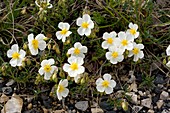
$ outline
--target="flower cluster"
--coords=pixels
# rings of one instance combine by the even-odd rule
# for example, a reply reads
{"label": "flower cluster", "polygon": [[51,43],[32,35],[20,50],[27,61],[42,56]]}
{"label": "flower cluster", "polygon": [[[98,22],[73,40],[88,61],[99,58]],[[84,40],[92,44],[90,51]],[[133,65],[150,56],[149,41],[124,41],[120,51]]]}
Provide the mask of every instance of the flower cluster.
{"label": "flower cluster", "polygon": [[140,49],[144,49],[144,45],[142,44],[137,44],[133,41],[139,36],[139,32],[137,31],[138,27],[137,24],[130,23],[129,25],[129,29],[125,32],[121,31],[117,34],[115,31],[109,32],[111,33],[106,32],[103,34],[103,38],[104,40],[101,45],[103,49],[107,49],[110,51],[106,52],[106,58],[113,64],[117,64],[118,62],[122,62],[124,58],[124,54],[126,50],[129,51],[128,57],[134,56],[133,61],[135,61],[135,62],[144,57],[144,54],[142,50]]}
{"label": "flower cluster", "polygon": [[63,67],[63,70],[66,72],[68,72],[68,74],[70,77],[74,77],[75,79],[79,76],[78,75],[82,74],[85,70],[85,68],[81,65],[83,65],[85,56],[84,53],[87,53],[87,48],[86,46],[82,46],[80,42],[76,42],[74,45],[74,47],[70,48],[67,53],[68,54],[72,55],[68,58],[68,63],[65,63]]}
{"label": "flower cluster", "polygon": [[[79,28],[77,30],[78,34],[81,36],[85,35],[88,36],[91,34],[91,29],[95,28],[94,27],[94,23],[91,19],[91,18],[88,14],[84,14],[82,18],[80,16],[76,21],[77,26],[79,26]],[[68,23],[64,22],[60,22],[58,25],[58,28],[61,30],[56,32],[56,36],[58,40],[62,40],[62,42],[65,42],[67,37],[69,37],[72,33],[70,30],[69,32],[70,26]]]}

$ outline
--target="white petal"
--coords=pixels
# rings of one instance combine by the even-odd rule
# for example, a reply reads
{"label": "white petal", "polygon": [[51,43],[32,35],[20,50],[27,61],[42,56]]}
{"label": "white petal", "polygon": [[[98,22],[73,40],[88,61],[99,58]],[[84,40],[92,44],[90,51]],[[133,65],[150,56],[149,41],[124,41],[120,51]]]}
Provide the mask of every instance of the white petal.
{"label": "white petal", "polygon": [[118,63],[116,59],[110,59],[110,62],[113,64],[117,64]]}
{"label": "white petal", "polygon": [[22,66],[22,60],[24,59],[18,59],[17,62],[17,66]]}
{"label": "white petal", "polygon": [[39,45],[38,46],[40,47],[38,47],[40,50],[44,50],[46,47],[46,42],[44,41],[39,41]]}
{"label": "white petal", "polygon": [[83,20],[86,22],[88,22],[92,19],[91,18],[88,14],[84,14],[83,16]]}
{"label": "white petal", "polygon": [[113,88],[116,86],[116,82],[114,80],[110,80],[110,82],[109,86]]}
{"label": "white petal", "polygon": [[64,25],[63,22],[60,22],[58,25],[58,26],[60,29],[64,29]]}
{"label": "white petal", "polygon": [[17,60],[16,59],[12,59],[11,58],[10,63],[12,67],[16,67],[17,65]]}
{"label": "white petal", "polygon": [[95,28],[94,27],[94,23],[91,19],[89,22],[89,26],[87,26],[91,29]]}
{"label": "white petal", "polygon": [[80,66],[77,71],[78,74],[82,74],[85,70],[86,69],[82,66]]}
{"label": "white petal", "polygon": [[41,63],[42,68],[43,67],[47,64],[48,64],[48,60],[43,60]]}
{"label": "white petal", "polygon": [[85,34],[85,30],[87,30],[81,27],[79,27],[77,31],[79,35],[83,36]]}
{"label": "white petal", "polygon": [[127,46],[127,50],[132,50],[133,48],[133,44],[131,43],[130,42]]}
{"label": "white petal", "polygon": [[69,92],[69,91],[66,87],[62,93],[61,91],[61,95],[64,97],[68,97],[67,96]]}
{"label": "white petal", "polygon": [[102,46],[103,49],[108,49],[109,45],[107,42],[108,41],[103,41],[101,46]]}
{"label": "white petal", "polygon": [[99,92],[104,92],[105,88],[101,85],[97,85],[97,87],[96,87]]}
{"label": "white petal", "polygon": [[113,88],[109,87],[108,86],[105,90],[106,94],[111,94],[113,92]]}
{"label": "white petal", "polygon": [[57,31],[56,34],[57,39],[60,40],[61,40],[62,36],[60,32],[62,31]]}
{"label": "white petal", "polygon": [[111,79],[111,75],[106,73],[106,74],[103,75],[104,80],[110,81]]}
{"label": "white petal", "polygon": [[52,75],[51,73],[47,72],[45,72],[44,78],[45,80],[49,80]]}
{"label": "white petal", "polygon": [[31,54],[33,55],[37,55],[38,53],[38,49],[30,49]]}
{"label": "white petal", "polygon": [[74,52],[74,48],[70,48],[67,53],[68,54],[73,54]]}
{"label": "white petal", "polygon": [[100,85],[103,81],[103,79],[102,78],[98,78],[96,81],[96,85]]}
{"label": "white petal", "polygon": [[133,27],[136,31],[138,29],[138,25],[136,24],[134,24]]}
{"label": "white petal", "polygon": [[73,34],[72,33],[71,31],[67,31],[66,35],[65,36],[67,37],[71,35],[69,34]]}
{"label": "white petal", "polygon": [[108,60],[110,60],[112,57],[111,52],[107,52],[105,55]]}
{"label": "white petal", "polygon": [[133,23],[131,21],[128,26],[129,28],[133,28]]}
{"label": "white petal", "polygon": [[118,34],[114,31],[113,30],[110,34],[114,39],[117,35]]}
{"label": "white petal", "polygon": [[24,58],[26,54],[26,52],[25,51],[21,49],[19,53],[21,58]]}
{"label": "white petal", "polygon": [[136,32],[135,37],[135,38],[139,37],[139,32]]}
{"label": "white petal", "polygon": [[91,30],[92,29],[88,28],[86,29],[85,30],[85,35],[88,36],[91,34]]}
{"label": "white petal", "polygon": [[10,49],[10,50],[7,51],[7,55],[10,59],[11,58],[13,53],[14,53],[14,51]]}
{"label": "white petal", "polygon": [[43,67],[41,67],[38,72],[39,72],[40,75],[43,75],[44,74],[44,70]]}
{"label": "white petal", "polygon": [[86,46],[82,46],[81,51],[83,53],[87,53],[87,49],[88,50]]}
{"label": "white petal", "polygon": [[138,55],[138,56],[140,59],[144,57],[144,55],[143,51],[140,51]]}
{"label": "white petal", "polygon": [[70,77],[76,77],[78,75],[77,72],[77,71],[70,70],[68,73]]}
{"label": "white petal", "polygon": [[66,36],[62,36],[62,42],[64,43],[66,40]]}
{"label": "white petal", "polygon": [[72,56],[68,58],[68,61],[70,64],[74,62],[77,62],[77,58],[74,56]]}
{"label": "white petal", "polygon": [[135,62],[139,60],[137,59],[139,59],[137,55],[134,55],[134,57],[133,61],[135,61]]}
{"label": "white petal", "polygon": [[120,62],[122,62],[124,58],[124,57],[125,56],[122,55],[118,56],[117,60]]}
{"label": "white petal", "polygon": [[70,68],[69,70],[70,66],[70,65],[66,63],[63,65],[63,69],[65,72],[69,72]]}
{"label": "white petal", "polygon": [[78,65],[82,65],[84,62],[83,58],[79,57],[77,58],[76,58]]}
{"label": "white petal", "polygon": [[108,32],[106,32],[104,33],[102,38],[106,40],[107,39],[110,37]]}
{"label": "white petal", "polygon": [[74,45],[75,48],[81,48],[82,46],[80,42],[76,42]]}
{"label": "white petal", "polygon": [[138,48],[140,49],[144,49],[144,45],[142,44],[138,44]]}
{"label": "white petal", "polygon": [[13,44],[15,45],[12,45],[11,49],[16,52],[20,51],[19,50],[18,44]]}
{"label": "white petal", "polygon": [[50,73],[53,73],[54,71],[58,71],[58,68],[55,66],[51,66],[52,69],[51,69]]}
{"label": "white petal", "polygon": [[133,52],[131,51],[129,51],[128,57],[129,57],[133,56]]}
{"label": "white petal", "polygon": [[48,60],[48,64],[53,65],[55,62],[53,58],[51,58]]}
{"label": "white petal", "polygon": [[118,34],[119,39],[123,40],[121,39],[126,39],[126,33],[121,31],[118,33]]}
{"label": "white petal", "polygon": [[62,85],[65,87],[69,86],[68,85],[68,81],[69,80],[65,79],[61,82],[61,86]]}
{"label": "white petal", "polygon": [[45,37],[44,34],[39,34],[34,38],[38,40],[38,41],[42,41],[44,38]]}
{"label": "white petal", "polygon": [[61,92],[60,94],[57,90],[57,96],[59,100],[62,100],[62,97]]}
{"label": "white petal", "polygon": [[35,38],[34,37],[33,33],[32,33],[28,35],[28,42],[31,43],[33,42],[31,41]]}
{"label": "white petal", "polygon": [[79,26],[81,26],[83,22],[83,19],[79,17],[76,21],[76,25]]}
{"label": "white petal", "polygon": [[68,23],[62,23],[64,24],[64,28],[67,30],[69,30],[70,26]]}

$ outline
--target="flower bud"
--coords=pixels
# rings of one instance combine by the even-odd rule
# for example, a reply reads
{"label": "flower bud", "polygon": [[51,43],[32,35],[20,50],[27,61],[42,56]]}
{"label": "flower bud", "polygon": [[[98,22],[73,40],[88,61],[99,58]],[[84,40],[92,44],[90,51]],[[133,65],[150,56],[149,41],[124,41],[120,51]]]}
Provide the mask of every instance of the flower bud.
{"label": "flower bud", "polygon": [[124,111],[127,111],[128,109],[128,103],[124,101],[125,102],[121,102],[123,103],[121,104]]}
{"label": "flower bud", "polygon": [[24,43],[23,48],[25,50],[27,50],[28,46],[26,43]]}

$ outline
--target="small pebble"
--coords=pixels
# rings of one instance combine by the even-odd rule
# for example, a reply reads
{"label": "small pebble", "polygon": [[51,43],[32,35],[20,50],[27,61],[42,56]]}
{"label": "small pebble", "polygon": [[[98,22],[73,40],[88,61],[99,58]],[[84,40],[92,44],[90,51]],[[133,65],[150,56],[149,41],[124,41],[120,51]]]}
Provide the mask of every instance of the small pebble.
{"label": "small pebble", "polygon": [[165,91],[163,91],[160,95],[160,99],[164,100],[168,99],[169,95],[169,93]]}
{"label": "small pebble", "polygon": [[29,103],[27,107],[28,110],[32,109],[33,106],[32,103]]}

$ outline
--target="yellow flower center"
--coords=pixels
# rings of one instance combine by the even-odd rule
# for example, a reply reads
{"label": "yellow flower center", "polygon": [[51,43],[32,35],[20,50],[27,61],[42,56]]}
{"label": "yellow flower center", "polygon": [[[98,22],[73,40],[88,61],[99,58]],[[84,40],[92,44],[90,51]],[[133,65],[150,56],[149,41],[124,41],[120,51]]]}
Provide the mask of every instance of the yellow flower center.
{"label": "yellow flower center", "polygon": [[127,46],[128,45],[128,41],[124,39],[125,40],[121,40],[123,41],[121,42],[123,46]]}
{"label": "yellow flower center", "polygon": [[113,58],[117,58],[118,56],[118,52],[113,52],[112,55]]}
{"label": "yellow flower center", "polygon": [[83,22],[82,25],[83,28],[88,28],[89,24],[87,22]]}
{"label": "yellow flower center", "polygon": [[139,49],[137,48],[135,48],[132,50],[133,54],[138,54],[139,53]]}
{"label": "yellow flower center", "polygon": [[60,93],[64,91],[64,86],[63,85],[59,85],[58,88],[59,88],[58,91]]}
{"label": "yellow flower center", "polygon": [[12,58],[15,59],[19,59],[20,54],[18,52],[15,52],[12,54]]}
{"label": "yellow flower center", "polygon": [[134,35],[136,34],[136,30],[132,28],[131,30],[130,28],[130,32],[133,36]]}
{"label": "yellow flower center", "polygon": [[107,43],[112,44],[113,43],[113,39],[112,38],[108,38],[107,41]]}
{"label": "yellow flower center", "polygon": [[44,66],[44,71],[46,72],[50,72],[51,70],[51,65],[48,64]]}
{"label": "yellow flower center", "polygon": [[74,53],[75,54],[77,55],[80,54],[80,50],[77,48],[75,48]]}
{"label": "yellow flower center", "polygon": [[32,43],[34,49],[38,49],[39,42],[37,41],[39,40],[34,39],[33,38]]}
{"label": "yellow flower center", "polygon": [[105,80],[102,82],[102,86],[104,87],[108,87],[109,85],[109,81]]}
{"label": "yellow flower center", "polygon": [[66,34],[68,30],[64,29],[61,30],[63,31],[59,32],[63,35],[65,35]]}
{"label": "yellow flower center", "polygon": [[72,63],[70,67],[72,70],[77,70],[78,68],[78,64],[76,63]]}

